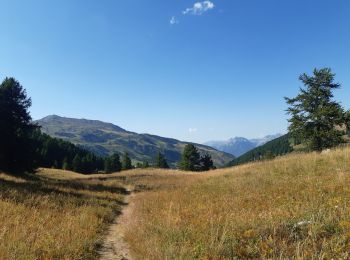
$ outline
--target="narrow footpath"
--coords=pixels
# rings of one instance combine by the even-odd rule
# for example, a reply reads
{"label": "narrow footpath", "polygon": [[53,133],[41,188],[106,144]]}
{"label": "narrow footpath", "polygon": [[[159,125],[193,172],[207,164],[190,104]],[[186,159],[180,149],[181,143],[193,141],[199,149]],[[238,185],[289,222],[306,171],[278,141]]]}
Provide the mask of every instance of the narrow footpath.
{"label": "narrow footpath", "polygon": [[113,222],[108,229],[107,234],[104,240],[101,248],[98,252],[101,260],[132,260],[130,253],[129,245],[125,242],[124,237],[125,231],[132,217],[132,213],[134,205],[133,200],[135,193],[131,190],[129,190],[130,194],[126,196],[124,201],[126,205],[122,210],[121,214],[117,216]]}

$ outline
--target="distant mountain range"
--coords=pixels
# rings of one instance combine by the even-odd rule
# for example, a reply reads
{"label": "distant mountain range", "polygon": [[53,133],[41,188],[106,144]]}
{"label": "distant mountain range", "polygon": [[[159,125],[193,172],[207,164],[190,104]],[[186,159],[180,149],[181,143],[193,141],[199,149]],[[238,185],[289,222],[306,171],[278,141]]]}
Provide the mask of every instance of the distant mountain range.
{"label": "distant mountain range", "polygon": [[273,135],[268,135],[262,138],[249,139],[242,137],[237,137],[224,141],[210,141],[203,144],[214,148],[220,151],[222,151],[233,155],[236,157],[238,157],[253,149],[279,137],[283,135],[281,134],[277,134]]}
{"label": "distant mountain range", "polygon": [[[147,134],[139,134],[128,131],[118,126],[112,124],[94,120],[68,118],[52,115],[36,121],[40,125],[43,132],[53,137],[60,138],[81,146],[99,155],[104,156],[112,154],[114,152],[121,154],[128,152],[133,161],[140,162],[145,161],[153,162],[158,151],[164,153],[167,160],[170,165],[175,166],[180,159],[184,146],[189,142],[184,142],[174,139]],[[216,166],[221,167],[232,161],[235,157],[231,154],[220,151],[208,146],[200,144],[194,144],[202,154],[206,153],[210,154]]]}

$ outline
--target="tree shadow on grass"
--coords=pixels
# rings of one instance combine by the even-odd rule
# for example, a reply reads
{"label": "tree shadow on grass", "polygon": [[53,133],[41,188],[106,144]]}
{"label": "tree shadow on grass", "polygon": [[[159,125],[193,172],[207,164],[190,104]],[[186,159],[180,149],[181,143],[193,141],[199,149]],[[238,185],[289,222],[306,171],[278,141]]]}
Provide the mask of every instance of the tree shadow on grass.
{"label": "tree shadow on grass", "polygon": [[[124,196],[130,193],[126,188],[114,186],[109,186],[97,183],[88,183],[89,180],[59,180],[51,179],[41,176],[31,174],[27,175],[14,176],[17,178],[0,178],[0,201],[6,201],[10,203],[24,205],[29,211],[33,208],[43,208],[50,211],[55,212],[63,210],[71,210],[75,212],[78,208],[92,207],[96,209],[93,212],[100,218],[103,224],[96,232],[103,236],[107,231],[109,225],[115,221],[116,217],[122,213],[122,207],[128,205],[124,201]],[[102,244],[102,240],[97,240],[93,246],[97,258],[98,251]],[[101,211],[101,208],[109,210]]]}
{"label": "tree shadow on grass", "polygon": [[96,192],[108,192],[120,194],[125,195],[129,195],[130,191],[123,187],[116,187],[100,184],[87,183],[90,181],[97,180],[101,181],[110,180],[114,180],[112,179],[124,181],[124,176],[109,178],[100,177],[94,178],[95,177],[84,179],[86,178],[81,178],[69,180],[58,180],[49,178],[31,173],[19,174],[9,173],[3,172],[9,175],[22,180],[33,185],[53,185],[61,187],[74,189],[77,190],[86,190]]}
{"label": "tree shadow on grass", "polygon": [[[0,198],[14,200],[18,203],[24,203],[34,196],[32,195],[39,196],[54,195],[56,199],[53,199],[54,206],[59,206],[64,207],[64,203],[68,200],[76,206],[88,205],[93,206],[113,207],[113,205],[123,206],[126,204],[120,199],[116,199],[100,193],[107,192],[115,194],[124,195],[129,194],[129,191],[122,187],[117,187],[105,186],[101,184],[95,184],[81,183],[73,181],[67,181],[44,179],[39,177],[27,176],[24,178],[25,182],[18,182],[11,180],[0,179]],[[86,194],[86,192],[91,192],[90,194]],[[70,199],[74,197],[74,201]],[[37,203],[41,203],[39,199]],[[64,189],[70,189],[68,191]]]}
{"label": "tree shadow on grass", "polygon": [[85,180],[83,179],[79,181],[80,180],[55,180],[44,178],[40,178],[42,181],[50,183],[50,185],[53,185],[64,188],[69,188],[75,190],[84,190],[96,192],[107,192],[119,194],[124,195],[129,195],[130,193],[126,188],[122,187],[109,186],[107,185],[92,183],[88,183],[89,180]]}

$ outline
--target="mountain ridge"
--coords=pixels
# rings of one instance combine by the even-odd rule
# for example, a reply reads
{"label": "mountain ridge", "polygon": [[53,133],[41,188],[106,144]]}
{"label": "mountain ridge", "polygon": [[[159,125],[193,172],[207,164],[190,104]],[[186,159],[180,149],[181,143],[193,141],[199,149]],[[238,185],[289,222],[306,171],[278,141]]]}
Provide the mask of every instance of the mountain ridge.
{"label": "mountain ridge", "polygon": [[[191,143],[177,140],[178,139],[164,137],[151,134],[140,134],[126,130],[116,125],[98,120],[82,119],[63,117],[56,115],[51,115],[35,121],[40,125],[43,132],[51,136],[65,140],[84,147],[89,150],[101,156],[106,156],[116,152],[120,155],[127,151],[134,161],[139,162],[146,161],[153,162],[158,151],[162,152],[172,167],[175,167],[177,162],[180,160],[182,151],[185,145]],[[233,155],[220,151],[208,146],[201,144],[192,143],[197,147],[202,154],[207,153],[211,155],[215,165],[218,167],[222,167],[235,158]]]}

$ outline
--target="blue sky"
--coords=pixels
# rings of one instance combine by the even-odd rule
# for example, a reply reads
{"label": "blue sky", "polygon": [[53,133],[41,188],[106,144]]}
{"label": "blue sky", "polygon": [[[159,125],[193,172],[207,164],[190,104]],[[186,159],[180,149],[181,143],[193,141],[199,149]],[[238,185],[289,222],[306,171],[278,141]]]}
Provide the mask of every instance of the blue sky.
{"label": "blue sky", "polygon": [[145,132],[189,141],[202,142],[214,139],[225,139],[236,136],[255,137],[287,131],[284,96],[295,96],[300,86],[298,76],[303,72],[311,72],[314,67],[331,67],[343,87],[335,93],[345,108],[350,108],[350,0],[216,0],[200,2],[185,0],[135,0],[121,1],[113,0],[95,1],[90,0],[32,1],[0,0],[0,78],[12,76],[18,79],[26,89],[33,102],[31,113],[35,120],[50,114],[81,118],[97,119],[114,123],[126,129],[141,133]]}

